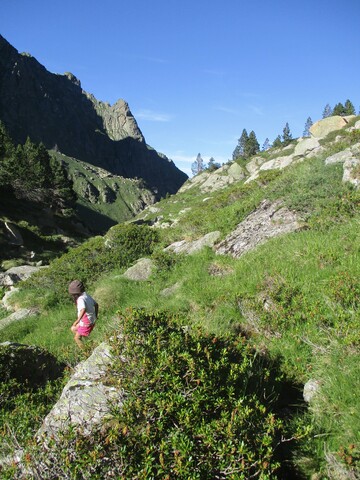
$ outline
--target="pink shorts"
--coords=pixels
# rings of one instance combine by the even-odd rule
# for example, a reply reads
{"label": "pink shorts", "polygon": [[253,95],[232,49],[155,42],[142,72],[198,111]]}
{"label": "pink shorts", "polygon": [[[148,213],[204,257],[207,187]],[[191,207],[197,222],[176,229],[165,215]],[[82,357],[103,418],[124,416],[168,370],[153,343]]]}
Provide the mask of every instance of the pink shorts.
{"label": "pink shorts", "polygon": [[80,326],[77,327],[77,333],[82,336],[89,336],[95,325],[93,323],[92,325]]}
{"label": "pink shorts", "polygon": [[[82,336],[89,336],[95,325],[96,324],[90,324],[89,322],[89,324],[82,326],[79,325],[77,328],[77,333]],[[88,322],[88,318],[87,318],[86,314],[85,314],[82,319],[82,321]]]}

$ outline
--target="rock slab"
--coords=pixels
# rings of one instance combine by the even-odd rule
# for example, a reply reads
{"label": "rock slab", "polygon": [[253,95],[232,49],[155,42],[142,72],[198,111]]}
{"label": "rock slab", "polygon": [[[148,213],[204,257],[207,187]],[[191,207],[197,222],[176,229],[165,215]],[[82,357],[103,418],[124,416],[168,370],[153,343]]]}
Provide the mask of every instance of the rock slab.
{"label": "rock slab", "polygon": [[189,241],[183,240],[175,242],[164,249],[166,251],[172,251],[179,254],[179,253],[190,254],[195,253],[199,251],[206,246],[213,247],[214,245],[221,235],[219,231],[215,231],[209,233],[198,239],[194,241]]}
{"label": "rock slab", "polygon": [[111,418],[111,403],[122,404],[123,393],[117,387],[105,385],[108,370],[113,361],[113,357],[109,345],[103,342],[96,348],[88,359],[77,366],[74,374],[65,387],[59,399],[45,419],[42,426],[37,434],[38,438],[50,436],[57,438],[60,432],[67,430],[71,425],[80,431],[85,435],[90,435],[95,428],[102,425],[107,418]]}
{"label": "rock slab", "polygon": [[236,258],[253,249],[260,244],[265,243],[268,239],[295,231],[301,228],[299,220],[295,214],[282,205],[281,201],[276,201],[272,203],[265,199],[256,210],[247,217],[244,221],[239,224],[237,228],[220,243],[215,249],[217,254],[228,254]]}

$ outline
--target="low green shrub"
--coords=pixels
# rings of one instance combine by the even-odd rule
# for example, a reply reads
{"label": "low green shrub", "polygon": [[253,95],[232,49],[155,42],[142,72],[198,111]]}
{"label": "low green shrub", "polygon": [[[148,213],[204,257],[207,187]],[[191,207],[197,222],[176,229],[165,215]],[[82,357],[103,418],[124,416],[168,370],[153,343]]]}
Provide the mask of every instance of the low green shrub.
{"label": "low green shrub", "polygon": [[[37,430],[40,428],[43,419],[57,400],[64,385],[64,379],[62,378],[49,382],[41,388],[34,389],[31,385],[17,382],[15,379],[0,382],[0,432],[2,438],[0,444],[0,457],[13,454],[28,442],[31,443]],[[14,479],[16,470],[15,465],[9,468],[7,473],[0,468],[0,474],[2,479]]]}
{"label": "low green shrub", "polygon": [[158,239],[157,232],[149,227],[142,225],[129,224],[112,227],[105,237],[94,237],[78,247],[71,250],[59,258],[53,261],[48,268],[32,276],[23,286],[35,289],[42,293],[45,306],[52,307],[67,295],[67,285],[71,280],[76,279],[83,281],[86,286],[93,283],[103,274],[112,270],[126,267],[143,255],[150,255]]}
{"label": "low green shrub", "polygon": [[65,433],[61,442],[49,447],[45,456],[38,451],[33,458],[39,455],[43,465],[51,466],[51,473],[43,471],[41,478],[55,478],[61,474],[64,478],[93,479],[109,478],[146,480],[159,478],[168,479],[256,479],[276,479],[280,467],[279,448],[285,431],[283,423],[278,414],[280,378],[274,365],[255,353],[242,337],[227,339],[203,333],[180,324],[177,319],[165,313],[150,313],[138,309],[120,312],[121,326],[121,338],[112,341],[113,354],[117,359],[107,383],[119,385],[126,393],[123,406],[113,408],[113,418],[89,438],[73,432]]}

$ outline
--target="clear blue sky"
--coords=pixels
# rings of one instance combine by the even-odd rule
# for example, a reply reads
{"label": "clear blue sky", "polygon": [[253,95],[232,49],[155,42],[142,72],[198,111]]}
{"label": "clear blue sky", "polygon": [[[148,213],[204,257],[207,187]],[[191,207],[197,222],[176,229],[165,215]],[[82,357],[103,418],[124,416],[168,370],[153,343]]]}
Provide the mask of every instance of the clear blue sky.
{"label": "clear blue sky", "polygon": [[94,94],[97,99],[114,103],[119,97],[127,101],[149,145],[173,159],[179,168],[189,174],[191,163],[199,152],[206,162],[212,155],[220,164],[230,159],[243,129],[254,130],[261,146],[267,136],[272,142],[288,121],[293,137],[301,136],[308,116],[314,121],[321,118],[324,106],[328,103],[332,106],[349,98],[359,112],[360,101],[360,0],[220,0],[0,0],[0,33],[20,52],[29,52],[52,73],[71,72],[80,79],[84,90]]}

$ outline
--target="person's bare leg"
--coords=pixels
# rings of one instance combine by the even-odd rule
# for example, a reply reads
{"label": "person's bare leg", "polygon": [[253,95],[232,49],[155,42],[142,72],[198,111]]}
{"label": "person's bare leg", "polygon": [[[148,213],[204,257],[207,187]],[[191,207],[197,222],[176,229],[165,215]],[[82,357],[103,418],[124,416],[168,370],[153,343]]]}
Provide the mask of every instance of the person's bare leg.
{"label": "person's bare leg", "polygon": [[76,333],[74,337],[75,342],[76,342],[80,349],[83,349],[83,345],[84,346],[81,340],[82,336],[77,333]]}

